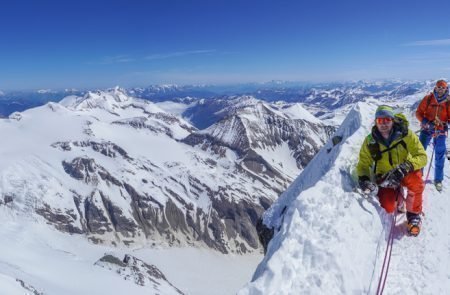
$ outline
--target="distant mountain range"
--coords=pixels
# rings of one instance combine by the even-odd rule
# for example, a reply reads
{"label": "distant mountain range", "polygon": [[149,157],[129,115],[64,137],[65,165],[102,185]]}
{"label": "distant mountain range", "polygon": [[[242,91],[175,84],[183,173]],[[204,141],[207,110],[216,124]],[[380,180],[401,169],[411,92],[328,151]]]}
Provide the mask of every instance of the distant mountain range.
{"label": "distant mountain range", "polygon": [[14,91],[12,92],[0,91],[0,117],[5,117],[9,116],[12,112],[19,112],[35,107],[43,105],[49,102],[57,102],[69,95],[81,95],[85,92],[76,90],[68,89],[69,90],[57,91],[46,90],[28,91]]}
{"label": "distant mountain range", "polygon": [[[148,100],[155,102],[170,101],[186,102],[188,100],[210,100],[209,107],[213,110],[220,109],[227,98],[248,95],[264,101],[273,102],[279,101],[292,102],[299,102],[311,105],[321,104],[323,108],[333,109],[371,97],[377,98],[382,97],[403,97],[407,95],[412,95],[425,89],[432,89],[432,81],[385,81],[379,82],[361,81],[342,83],[311,84],[280,81],[273,81],[266,83],[252,83],[220,86],[212,85],[189,85],[185,86],[171,85],[154,85],[147,87],[125,89],[126,93],[131,96]],[[27,91],[5,92],[0,93],[0,116],[7,116],[15,111],[22,111],[29,108],[41,105],[51,101],[56,102],[68,95],[82,95],[88,91],[69,89],[57,91],[44,89],[31,92]],[[200,125],[205,128],[205,123]]]}

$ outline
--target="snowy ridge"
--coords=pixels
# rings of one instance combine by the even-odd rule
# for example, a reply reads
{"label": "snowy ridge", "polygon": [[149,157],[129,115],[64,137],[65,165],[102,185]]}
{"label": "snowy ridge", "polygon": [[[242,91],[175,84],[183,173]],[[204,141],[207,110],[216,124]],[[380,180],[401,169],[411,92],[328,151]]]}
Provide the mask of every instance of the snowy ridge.
{"label": "snowy ridge", "polygon": [[60,101],[59,104],[71,110],[86,111],[97,108],[109,111],[110,113],[114,113],[124,107],[129,106],[133,103],[138,107],[147,107],[149,112],[164,112],[162,109],[158,108],[155,104],[128,96],[125,90],[117,86],[115,88],[104,91],[90,91],[83,96],[69,96]]}
{"label": "snowy ridge", "polygon": [[[285,210],[286,207],[290,207],[291,203],[298,197],[301,192],[315,186],[324,176],[325,173],[331,169],[340,153],[342,144],[339,144],[335,147],[330,139],[310,163],[290,186],[264,214],[264,223],[268,226],[277,228],[280,226],[283,214],[281,212]],[[339,136],[344,141],[359,129],[361,125],[361,120],[360,105],[358,104],[349,114],[333,137]],[[366,117],[370,114],[364,114]]]}
{"label": "snowy ridge", "polygon": [[[335,147],[329,142],[325,146],[298,178],[267,212],[264,220],[265,224],[276,227],[275,234],[269,245],[267,253],[255,272],[251,283],[241,290],[238,294],[375,294],[391,225],[389,216],[380,207],[377,200],[364,198],[353,191],[356,180],[354,174],[360,146],[371,127],[376,104],[369,103],[358,103],[335,134],[343,137],[342,142]],[[394,231],[394,243],[391,264],[385,290],[389,294],[446,294],[450,288],[450,275],[446,263],[450,258],[450,233],[447,225],[449,220],[446,210],[450,205],[450,201],[446,197],[450,192],[447,186],[442,193],[437,193],[431,185],[427,185],[424,194],[424,211],[423,230],[419,237],[413,238],[406,236],[405,215],[400,215]],[[446,165],[445,173],[448,184],[450,170]],[[409,101],[407,105],[399,106],[407,110],[414,101]]]}

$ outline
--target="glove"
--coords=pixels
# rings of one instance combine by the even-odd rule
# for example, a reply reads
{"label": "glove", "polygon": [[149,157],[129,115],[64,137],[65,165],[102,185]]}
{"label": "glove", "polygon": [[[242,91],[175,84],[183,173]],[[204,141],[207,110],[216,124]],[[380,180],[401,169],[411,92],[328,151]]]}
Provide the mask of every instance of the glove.
{"label": "glove", "polygon": [[430,121],[426,118],[424,118],[421,123],[421,128],[425,130],[431,130],[435,128],[435,125],[433,121]]}
{"label": "glove", "polygon": [[370,181],[369,177],[365,176],[360,176],[359,179],[359,186],[362,191],[363,194],[365,195],[369,195],[376,194],[378,191],[378,186],[374,183]]}
{"label": "glove", "polygon": [[414,169],[413,165],[408,161],[404,161],[406,162],[400,164],[395,168],[387,172],[383,177],[383,181],[381,185],[381,186],[391,188],[397,188],[400,184],[403,179],[406,175],[414,170]]}

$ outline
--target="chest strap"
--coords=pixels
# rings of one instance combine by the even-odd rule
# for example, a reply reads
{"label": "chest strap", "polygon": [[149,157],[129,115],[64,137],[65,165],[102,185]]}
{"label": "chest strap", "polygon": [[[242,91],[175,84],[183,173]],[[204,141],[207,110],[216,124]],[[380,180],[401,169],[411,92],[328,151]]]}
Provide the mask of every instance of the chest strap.
{"label": "chest strap", "polygon": [[[377,162],[382,159],[382,154],[391,150],[395,148],[399,145],[402,145],[405,150],[407,150],[407,146],[403,139],[386,149],[382,151],[380,151],[380,146],[378,142],[375,142],[368,145],[369,150],[372,157],[375,163],[374,168],[374,173],[376,172]],[[393,165],[392,156],[390,152],[389,155],[389,162],[392,167]]]}

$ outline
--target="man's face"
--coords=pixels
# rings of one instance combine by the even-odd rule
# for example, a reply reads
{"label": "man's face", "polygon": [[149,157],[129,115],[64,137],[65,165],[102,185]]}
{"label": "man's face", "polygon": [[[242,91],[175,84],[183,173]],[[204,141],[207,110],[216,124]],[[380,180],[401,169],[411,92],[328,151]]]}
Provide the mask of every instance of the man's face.
{"label": "man's face", "polygon": [[393,126],[393,119],[389,117],[385,117],[387,118],[378,118],[375,120],[376,124],[377,127],[380,132],[380,133],[385,134],[390,133],[391,130]]}
{"label": "man's face", "polygon": [[438,86],[436,86],[435,89],[436,93],[437,91],[438,97],[442,97],[445,93],[447,89],[446,87]]}

